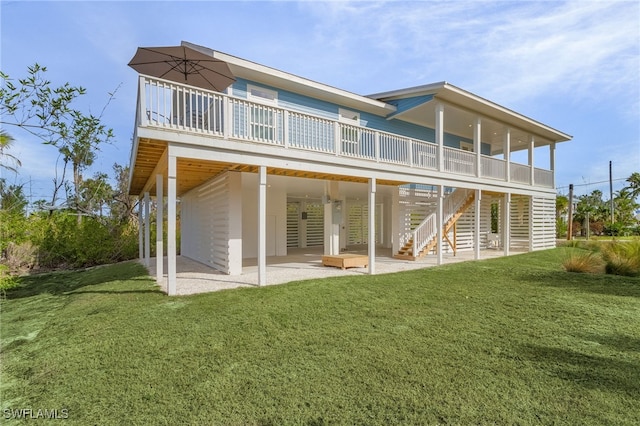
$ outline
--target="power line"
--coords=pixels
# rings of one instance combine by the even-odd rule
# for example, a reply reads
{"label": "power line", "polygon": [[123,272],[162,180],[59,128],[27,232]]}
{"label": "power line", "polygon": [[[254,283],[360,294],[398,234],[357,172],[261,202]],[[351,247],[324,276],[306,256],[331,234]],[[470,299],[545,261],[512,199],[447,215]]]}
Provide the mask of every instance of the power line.
{"label": "power line", "polygon": [[[609,180],[603,180],[605,181],[592,182],[580,184],[573,184],[574,187],[581,186],[588,186],[600,184],[605,183],[609,183]],[[628,179],[626,178],[618,178],[616,179],[611,180],[613,181],[625,181]],[[569,185],[565,185],[567,186],[562,186],[556,188],[558,189],[569,188]]]}

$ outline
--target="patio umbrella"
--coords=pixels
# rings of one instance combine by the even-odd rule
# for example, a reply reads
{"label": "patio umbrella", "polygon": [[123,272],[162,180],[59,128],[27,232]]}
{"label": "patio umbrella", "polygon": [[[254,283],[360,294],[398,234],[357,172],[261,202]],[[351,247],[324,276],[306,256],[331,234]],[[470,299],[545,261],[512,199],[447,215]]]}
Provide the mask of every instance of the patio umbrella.
{"label": "patio umbrella", "polygon": [[216,59],[211,56],[184,46],[172,46],[168,47],[139,47],[128,65],[140,73],[194,86],[217,91],[223,91],[235,80],[226,62]]}

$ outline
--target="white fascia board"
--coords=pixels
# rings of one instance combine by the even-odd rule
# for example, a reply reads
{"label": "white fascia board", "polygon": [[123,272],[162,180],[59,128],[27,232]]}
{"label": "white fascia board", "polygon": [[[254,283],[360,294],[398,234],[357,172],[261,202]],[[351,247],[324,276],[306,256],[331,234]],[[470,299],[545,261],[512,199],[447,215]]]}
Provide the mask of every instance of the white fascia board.
{"label": "white fascia board", "polygon": [[560,142],[572,140],[572,136],[544,124],[484,98],[444,81],[436,83],[369,95],[367,97],[387,102],[391,100],[430,94],[434,94],[435,99],[439,99],[446,103],[459,107],[470,112],[475,112],[479,114],[517,128],[543,136],[553,142]]}
{"label": "white fascia board", "polygon": [[528,130],[532,127],[543,131],[547,138],[551,139],[555,142],[559,142],[571,140],[572,136],[544,124],[491,101],[453,85],[445,83],[443,90],[444,92],[441,97],[446,100],[447,99],[465,98],[474,104],[474,109],[478,109],[481,112],[486,112],[487,116],[492,116],[503,120],[508,123],[515,119],[517,123],[517,127],[523,128]]}
{"label": "white fascia board", "polygon": [[[515,183],[435,171],[345,157],[337,157],[332,154],[304,151],[305,157],[300,157],[300,151],[276,146],[226,140],[220,140],[221,144],[213,144],[210,137],[173,133],[170,143],[172,156],[211,161],[225,162],[294,170],[302,170],[324,174],[344,175],[367,179],[387,180],[430,185],[443,185],[447,186],[526,195],[545,196],[556,193],[555,188],[532,187],[528,185]],[[148,129],[144,137],[158,137],[157,130]]]}
{"label": "white fascia board", "polygon": [[407,97],[417,96],[436,93],[447,85],[446,81],[439,82],[426,85],[412,87],[374,94],[367,95],[368,98],[379,100],[385,100],[399,99]]}
{"label": "white fascia board", "polygon": [[234,76],[276,87],[323,100],[383,116],[395,112],[395,107],[382,101],[373,99],[298,76],[224,53],[183,41],[182,45],[212,56],[227,63]]}

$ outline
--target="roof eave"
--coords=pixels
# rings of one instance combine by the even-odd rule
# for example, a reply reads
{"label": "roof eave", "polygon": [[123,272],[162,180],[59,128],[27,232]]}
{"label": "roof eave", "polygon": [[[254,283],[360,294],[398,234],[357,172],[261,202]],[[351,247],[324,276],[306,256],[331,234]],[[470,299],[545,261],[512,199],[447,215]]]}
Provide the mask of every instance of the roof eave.
{"label": "roof eave", "polygon": [[368,97],[386,102],[394,99],[429,94],[433,94],[435,99],[440,99],[457,107],[478,113],[507,124],[512,123],[516,126],[524,129],[533,127],[538,130],[533,133],[541,134],[555,142],[571,141],[572,136],[514,111],[449,83],[443,81],[435,83],[369,95]]}
{"label": "roof eave", "polygon": [[199,51],[226,62],[235,76],[260,83],[325,100],[379,115],[385,116],[396,111],[394,106],[379,100],[373,99],[311,80],[273,68],[250,61],[222,52],[214,50],[188,42],[182,41],[183,45]]}

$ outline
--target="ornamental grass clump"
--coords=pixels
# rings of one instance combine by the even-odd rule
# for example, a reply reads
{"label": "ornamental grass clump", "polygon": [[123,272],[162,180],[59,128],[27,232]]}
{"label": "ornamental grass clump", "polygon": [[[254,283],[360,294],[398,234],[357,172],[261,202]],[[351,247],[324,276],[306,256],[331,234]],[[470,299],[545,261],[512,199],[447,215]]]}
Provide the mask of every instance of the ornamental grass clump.
{"label": "ornamental grass clump", "polygon": [[599,254],[593,251],[575,250],[576,249],[570,251],[563,261],[562,264],[564,268],[567,272],[586,273],[599,273],[603,271],[603,262]]}
{"label": "ornamental grass clump", "polygon": [[640,275],[640,240],[635,239],[630,241],[616,241],[602,245],[601,250],[602,259],[604,260],[606,273],[610,274],[635,277]]}

